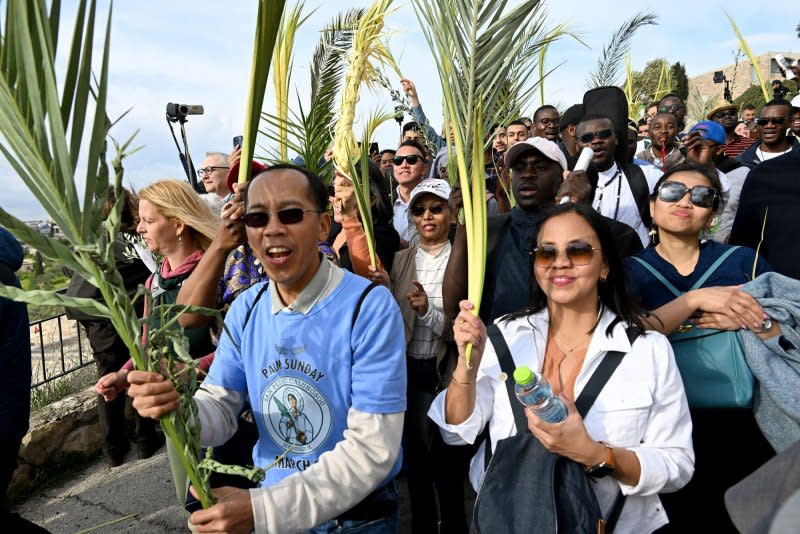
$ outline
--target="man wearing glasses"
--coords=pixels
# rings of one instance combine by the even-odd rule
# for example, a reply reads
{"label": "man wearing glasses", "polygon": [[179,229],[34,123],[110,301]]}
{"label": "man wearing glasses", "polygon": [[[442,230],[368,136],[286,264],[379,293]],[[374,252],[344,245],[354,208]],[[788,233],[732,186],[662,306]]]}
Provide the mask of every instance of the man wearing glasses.
{"label": "man wearing glasses", "polygon": [[738,135],[735,131],[737,123],[737,106],[732,104],[727,104],[716,108],[707,115],[707,119],[715,122],[721,125],[725,131],[726,141],[722,148],[723,153],[728,157],[733,158],[737,157],[750,147],[756,140]]}
{"label": "man wearing glasses", "polygon": [[392,161],[393,165],[393,175],[398,185],[393,206],[393,225],[400,236],[404,248],[411,244],[415,244],[416,230],[410,222],[409,207],[408,203],[411,193],[426,175],[427,168],[426,153],[421,144],[414,140],[407,140],[402,142],[395,153]]}
{"label": "man wearing glasses", "polygon": [[[226,178],[229,167],[229,156],[221,152],[208,152],[197,171],[198,178],[201,180],[205,188],[207,195],[205,199],[209,204],[213,210],[215,206],[221,207],[229,192],[226,183]],[[217,208],[216,212],[220,212]]]}
{"label": "man wearing glasses", "polygon": [[756,121],[760,135],[760,141],[756,142],[740,155],[738,159],[745,165],[752,169],[763,162],[780,156],[796,149],[800,144],[795,137],[787,137],[787,130],[790,125],[789,120],[791,116],[791,104],[785,100],[772,100],[763,106]]}
{"label": "man wearing glasses", "polygon": [[604,216],[626,224],[635,230],[644,246],[649,243],[648,229],[650,225],[649,196],[661,175],[658,169],[649,165],[643,167],[623,161],[615,161],[615,153],[618,143],[613,122],[609,117],[601,115],[586,115],[576,128],[577,146],[579,151],[586,147],[592,148],[593,154],[592,161],[598,172],[598,181],[592,204],[594,208]]}
{"label": "man wearing glasses", "polygon": [[[318,252],[317,243],[327,237],[331,221],[326,209],[329,197],[320,177],[304,169],[285,164],[273,166],[257,175],[244,191],[244,221],[249,244],[271,280],[251,287],[232,303],[208,377],[195,397],[202,429],[200,440],[204,446],[220,445],[233,434],[243,402],[249,397],[260,432],[252,457],[256,466],[270,467],[260,487],[249,490],[225,487],[214,490],[216,505],[192,514],[188,521],[202,532],[303,532],[318,526],[321,532],[362,528],[364,532],[397,532],[399,496],[395,479],[401,467],[400,448],[406,400],[405,343],[402,320],[396,303],[387,289],[337,267]],[[157,418],[177,408],[178,396],[170,382],[155,373],[132,371],[129,375],[134,406],[143,416]]]}

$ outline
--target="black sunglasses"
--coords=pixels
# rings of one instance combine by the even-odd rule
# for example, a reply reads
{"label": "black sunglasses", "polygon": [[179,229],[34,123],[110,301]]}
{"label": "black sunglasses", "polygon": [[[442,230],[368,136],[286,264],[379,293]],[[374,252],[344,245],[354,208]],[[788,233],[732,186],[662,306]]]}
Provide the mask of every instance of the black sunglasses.
{"label": "black sunglasses", "polygon": [[756,123],[760,126],[765,126],[771,122],[772,124],[777,125],[783,125],[786,120],[786,117],[768,117],[766,118],[757,118]]}
{"label": "black sunglasses", "polygon": [[736,117],[738,114],[736,110],[725,110],[717,112],[714,115],[715,118],[732,117]]}
{"label": "black sunglasses", "polygon": [[[567,257],[573,266],[581,266],[588,265],[592,260],[595,251],[601,249],[593,248],[590,244],[583,242],[575,242],[567,245],[564,251]],[[534,266],[540,268],[548,268],[554,263],[558,255],[559,251],[555,246],[549,245],[534,248]]]}
{"label": "black sunglasses", "polygon": [[698,185],[689,189],[685,184],[678,182],[665,181],[660,186],[658,190],[658,198],[665,202],[676,202],[683,198],[687,193],[690,193],[690,201],[696,206],[706,208],[712,208],[717,196],[717,190],[712,187]]}
{"label": "black sunglasses", "polygon": [[410,209],[412,215],[416,217],[420,217],[424,214],[426,210],[430,211],[433,215],[437,215],[442,213],[445,207],[443,204],[433,204],[435,205],[425,207],[425,206],[416,205]]}
{"label": "black sunglasses", "polygon": [[596,137],[602,140],[608,139],[613,135],[614,131],[611,129],[605,129],[597,131],[583,134],[579,138],[580,141],[585,144],[590,142]]}
{"label": "black sunglasses", "polygon": [[405,156],[394,156],[392,159],[393,164],[398,166],[402,164],[403,161],[407,161],[409,165],[415,165],[418,161],[422,160],[424,161],[422,157],[417,155],[407,155]]}
{"label": "black sunglasses", "polygon": [[[277,212],[277,217],[281,224],[288,225],[296,224],[303,221],[305,213],[323,213],[317,210],[298,208],[287,208]],[[254,228],[259,228],[267,226],[272,213],[265,211],[246,212],[242,217],[243,222],[247,227]]]}

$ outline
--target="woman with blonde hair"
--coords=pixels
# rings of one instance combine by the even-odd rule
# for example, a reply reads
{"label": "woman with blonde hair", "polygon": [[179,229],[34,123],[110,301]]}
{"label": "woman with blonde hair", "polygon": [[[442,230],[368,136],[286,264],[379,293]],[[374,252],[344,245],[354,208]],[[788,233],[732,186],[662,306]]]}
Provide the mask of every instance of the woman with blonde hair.
{"label": "woman with blonde hair", "polygon": [[[218,218],[187,183],[178,180],[166,179],[154,183],[139,191],[139,222],[136,230],[143,239],[149,251],[161,258],[159,267],[147,280],[145,285],[150,291],[155,306],[173,304],[182,284],[189,277],[209,246],[217,230]],[[96,391],[108,401],[116,397],[119,392],[128,387],[127,375],[134,365],[129,361],[120,371],[103,376],[95,386]],[[189,352],[192,357],[198,358],[214,351],[209,327],[183,329],[189,341]],[[150,311],[145,309],[146,327],[154,328],[159,326],[157,317],[148,317]]]}

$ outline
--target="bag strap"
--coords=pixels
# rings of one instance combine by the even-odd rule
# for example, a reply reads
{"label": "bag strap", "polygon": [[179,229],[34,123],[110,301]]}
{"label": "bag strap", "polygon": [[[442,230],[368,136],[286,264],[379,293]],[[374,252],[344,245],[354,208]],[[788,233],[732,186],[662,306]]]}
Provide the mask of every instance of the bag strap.
{"label": "bag strap", "polygon": [[[741,247],[734,246],[729,248],[713,263],[693,285],[689,290],[694,290],[703,286],[706,282],[722,265],[727,259]],[[671,292],[677,297],[681,296],[684,293],[680,291],[649,263],[641,258],[633,255],[632,259],[636,261],[640,264],[647,270]]]}
{"label": "bag strap", "polygon": [[712,276],[725,261],[729,257],[741,247],[738,246],[733,246],[724,252],[706,271],[697,281],[690,289],[693,290],[702,287],[711,275]]}
{"label": "bag strap", "polygon": [[509,348],[502,333],[497,325],[493,323],[487,329],[488,336],[497,355],[501,370],[506,376],[505,383],[516,425],[518,429],[527,427],[527,419],[524,412],[524,406],[516,399],[515,384],[513,377],[515,366]]}
{"label": "bag strap", "polygon": [[632,259],[636,261],[640,264],[647,270],[670,291],[676,297],[680,297],[683,293],[680,291],[672,284],[658,271],[651,265],[648,262],[637,256],[631,256]]}

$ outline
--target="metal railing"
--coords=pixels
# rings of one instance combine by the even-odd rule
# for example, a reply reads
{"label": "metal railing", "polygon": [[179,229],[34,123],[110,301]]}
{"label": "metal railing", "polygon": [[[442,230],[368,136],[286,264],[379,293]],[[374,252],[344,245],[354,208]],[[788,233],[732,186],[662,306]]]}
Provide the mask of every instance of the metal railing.
{"label": "metal railing", "polygon": [[74,320],[69,320],[64,313],[29,323],[31,340],[32,372],[32,378],[31,390],[79,370],[93,363],[92,351],[88,344],[88,340],[82,327]]}

